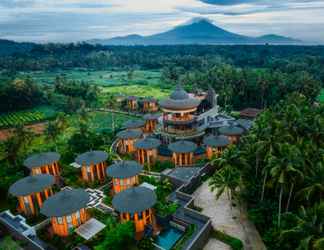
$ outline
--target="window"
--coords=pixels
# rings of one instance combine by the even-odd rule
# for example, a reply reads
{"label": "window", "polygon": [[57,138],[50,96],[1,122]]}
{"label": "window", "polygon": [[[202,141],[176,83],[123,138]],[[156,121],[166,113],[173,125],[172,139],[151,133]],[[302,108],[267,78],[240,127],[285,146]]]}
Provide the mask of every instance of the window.
{"label": "window", "polygon": [[139,212],[138,214],[138,218],[139,220],[143,219],[142,212]]}
{"label": "window", "polygon": [[61,217],[57,217],[57,223],[59,224],[63,224],[63,218]]}

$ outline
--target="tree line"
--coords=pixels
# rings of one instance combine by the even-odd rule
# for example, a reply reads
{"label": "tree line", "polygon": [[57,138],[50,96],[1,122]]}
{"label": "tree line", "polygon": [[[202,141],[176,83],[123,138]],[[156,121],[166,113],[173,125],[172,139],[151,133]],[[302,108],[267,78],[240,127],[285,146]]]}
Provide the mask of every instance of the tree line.
{"label": "tree line", "polygon": [[237,146],[233,146],[226,150],[221,158],[214,160],[214,164],[217,170],[210,183],[213,189],[217,188],[219,197],[225,191],[237,202],[247,203],[249,216],[255,223],[268,248],[285,250],[296,249],[304,249],[319,250],[324,249],[324,236],[323,232],[324,216],[324,106],[315,104],[296,92],[287,99],[268,109],[259,116],[250,132],[242,138],[241,143]]}

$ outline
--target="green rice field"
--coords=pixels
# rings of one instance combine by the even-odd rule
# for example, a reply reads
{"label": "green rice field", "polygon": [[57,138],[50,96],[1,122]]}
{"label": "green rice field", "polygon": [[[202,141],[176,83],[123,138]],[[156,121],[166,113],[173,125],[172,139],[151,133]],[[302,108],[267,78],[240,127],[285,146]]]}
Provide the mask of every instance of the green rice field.
{"label": "green rice field", "polygon": [[38,82],[48,84],[52,84],[57,76],[64,76],[70,80],[80,80],[93,84],[103,86],[115,85],[128,84],[161,84],[160,79],[161,75],[160,71],[156,70],[157,71],[151,70],[150,71],[144,70],[135,70],[131,79],[128,78],[128,71],[114,71],[110,70],[100,71],[93,71],[86,69],[75,69],[71,70],[62,70],[47,72],[43,71],[27,72],[21,72],[20,75],[23,76],[30,76]]}
{"label": "green rice field", "polygon": [[125,85],[119,86],[103,87],[101,88],[102,92],[102,94],[117,94],[132,95],[140,97],[146,97],[150,96],[159,99],[166,97],[170,94],[171,90],[170,88],[163,88],[159,86],[145,85],[141,85],[135,84],[133,85]]}
{"label": "green rice field", "polygon": [[0,128],[6,128],[19,125],[20,124],[28,124],[45,120],[53,118],[56,114],[56,112],[53,108],[46,106],[41,106],[36,108],[20,111],[3,114],[0,115]]}

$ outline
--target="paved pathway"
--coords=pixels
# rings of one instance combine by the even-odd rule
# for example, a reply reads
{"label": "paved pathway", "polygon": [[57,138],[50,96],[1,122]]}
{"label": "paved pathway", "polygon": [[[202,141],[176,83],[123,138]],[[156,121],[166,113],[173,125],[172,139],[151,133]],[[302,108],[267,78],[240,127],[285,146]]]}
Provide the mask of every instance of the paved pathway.
{"label": "paved pathway", "polygon": [[[264,250],[265,248],[260,237],[257,232],[252,223],[248,222],[245,214],[242,215],[237,207],[231,208],[229,200],[227,198],[226,194],[223,194],[217,201],[215,197],[215,193],[211,192],[207,182],[205,182],[196,190],[194,194],[195,198],[195,205],[203,208],[202,213],[210,217],[214,228],[227,233],[242,240],[244,244],[244,249],[249,250]],[[227,250],[231,248],[219,241],[215,239],[210,239],[204,249],[205,250],[217,249],[218,250]]]}

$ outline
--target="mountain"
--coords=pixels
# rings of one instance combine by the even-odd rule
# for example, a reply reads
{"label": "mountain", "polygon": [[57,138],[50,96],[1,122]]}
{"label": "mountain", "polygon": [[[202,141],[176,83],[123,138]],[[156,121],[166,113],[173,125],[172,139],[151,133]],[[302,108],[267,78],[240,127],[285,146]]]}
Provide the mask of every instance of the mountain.
{"label": "mountain", "polygon": [[20,43],[8,40],[0,39],[0,55],[10,55],[16,53],[25,53],[31,50],[36,45],[32,43],[25,43],[27,42],[21,43]]}
{"label": "mountain", "polygon": [[268,43],[273,44],[294,44],[301,43],[301,41],[286,37],[275,35],[267,35],[259,37],[251,37],[237,34],[228,31],[216,26],[210,21],[206,19],[199,19],[183,25],[178,26],[168,31],[161,33],[148,36],[142,36],[134,34],[122,37],[116,37],[109,39],[100,39],[87,41],[92,44],[113,45],[166,45],[189,44],[264,44]]}

